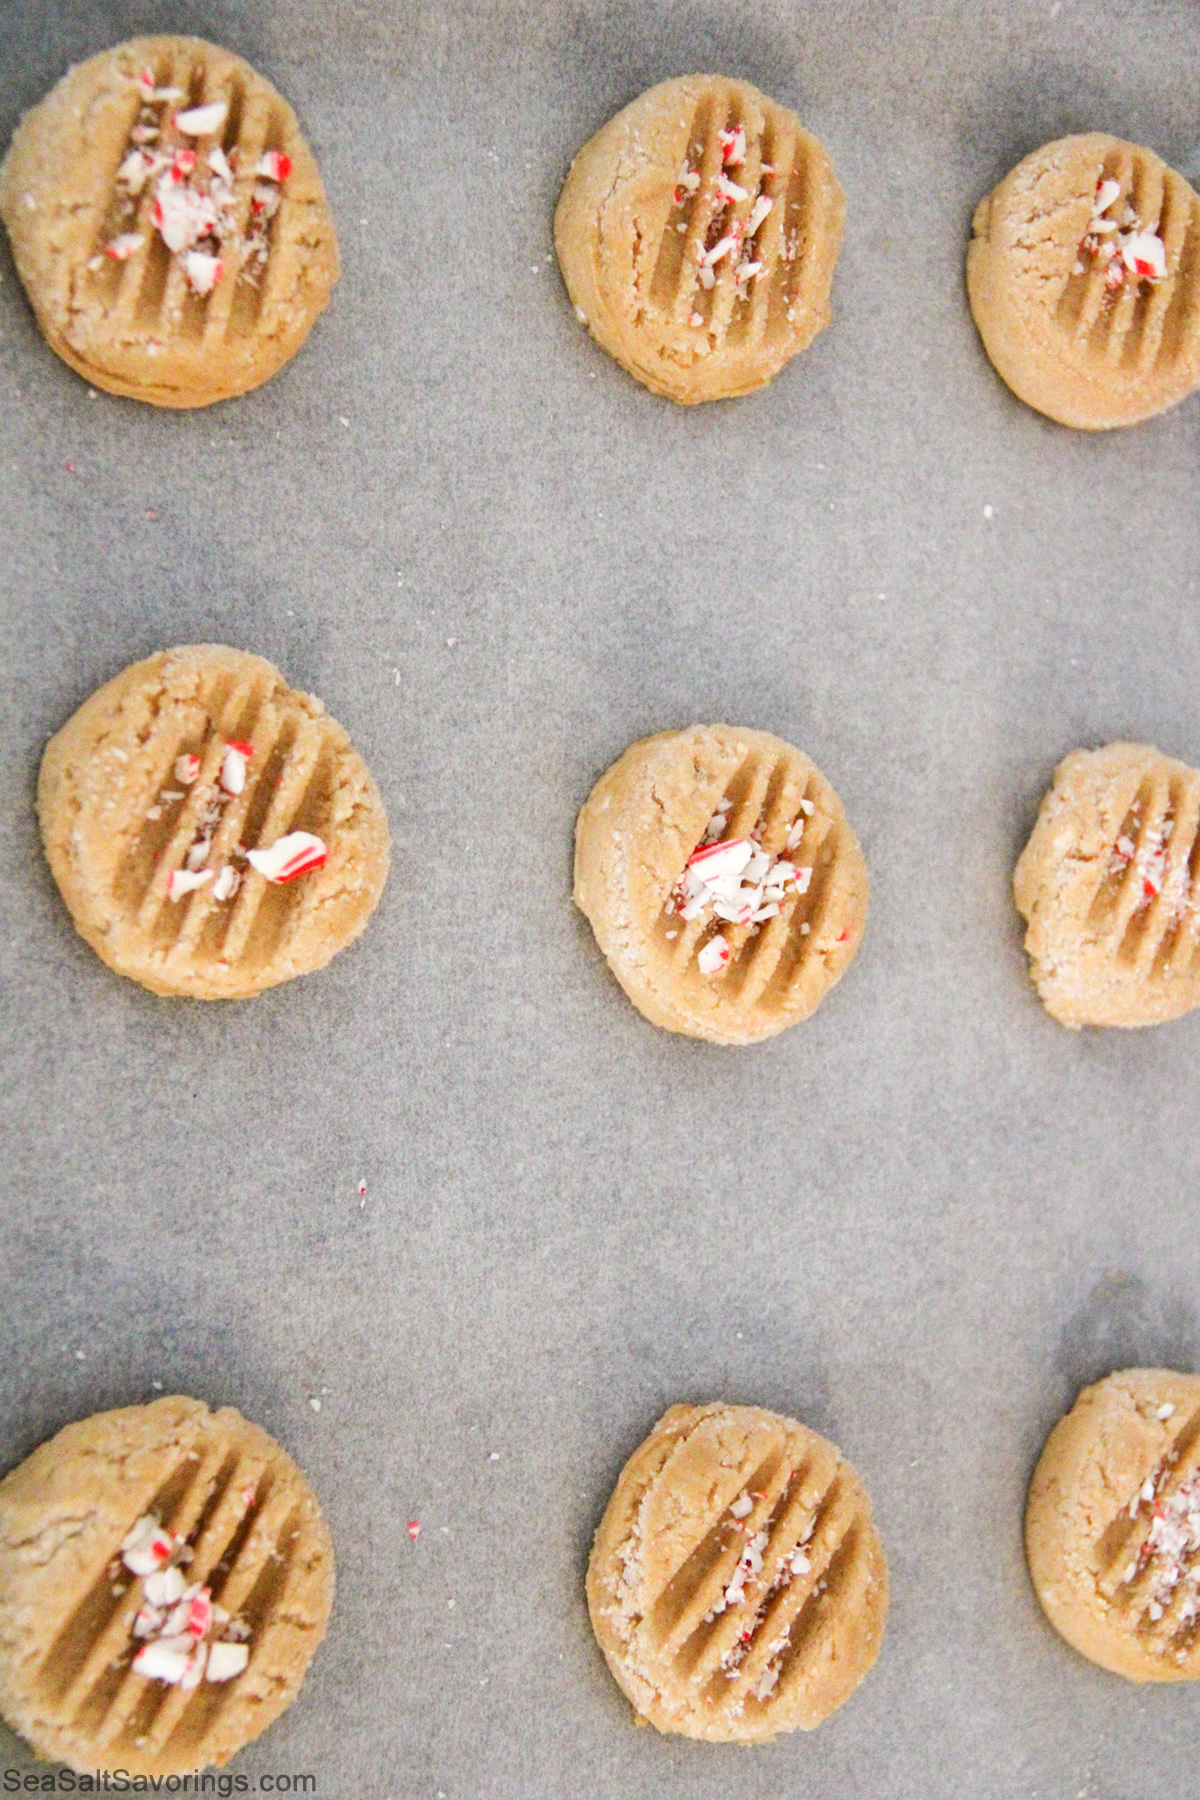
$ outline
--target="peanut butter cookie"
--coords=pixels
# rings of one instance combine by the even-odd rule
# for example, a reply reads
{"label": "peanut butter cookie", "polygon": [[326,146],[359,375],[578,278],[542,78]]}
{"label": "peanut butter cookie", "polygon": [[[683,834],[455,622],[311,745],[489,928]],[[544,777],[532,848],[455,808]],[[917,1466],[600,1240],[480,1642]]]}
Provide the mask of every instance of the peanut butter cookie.
{"label": "peanut butter cookie", "polygon": [[1027,156],[976,208],[967,260],[967,282],[971,308],[990,360],[1010,388],[1028,404],[1065,425],[1093,431],[1137,423],[1165,410],[1200,386],[1200,196],[1152,151],[1097,132],[1060,139]]}
{"label": "peanut butter cookie", "polygon": [[1031,1482],[1026,1518],[1026,1543],[1031,1580],[1048,1618],[1069,1644],[1094,1663],[1135,1682],[1176,1682],[1200,1677],[1200,1376],[1157,1369],[1131,1369],[1111,1375],[1085,1390],[1049,1436]]}
{"label": "peanut butter cookie", "polygon": [[1013,877],[1015,904],[1028,923],[1025,944],[1036,989],[1050,1015],[1066,1026],[1143,1026],[1178,1017],[1200,1003],[1200,773],[1147,745],[1117,742],[1097,751],[1074,750],[1060,764]]}
{"label": "peanut butter cookie", "polygon": [[847,1700],[875,1662],[883,1637],[888,1601],[888,1571],[863,1482],[831,1443],[801,1424],[752,1406],[673,1405],[626,1465],[596,1533],[586,1584],[592,1626],[614,1677],[638,1714],[661,1730],[714,1741],[761,1742],[789,1729],[813,1729]]}
{"label": "peanut butter cookie", "polygon": [[276,1442],[230,1407],[215,1413],[191,1398],[165,1397],[150,1404],[103,1413],[66,1427],[0,1482],[0,1712],[40,1755],[80,1771],[108,1770],[160,1778],[224,1763],[292,1704],[325,1631],[335,1589],[332,1546],[315,1497],[301,1472]]}
{"label": "peanut butter cookie", "polygon": [[558,203],[554,229],[559,264],[576,312],[602,346],[651,391],[686,404],[744,394],[764,385],[823,329],[831,315],[830,291],[842,235],[844,197],[827,152],[792,113],[744,82],[714,75],[693,75],[664,82],[643,94],[609,121],[576,155]]}
{"label": "peanut butter cookie", "polygon": [[81,935],[110,967],[158,993],[212,999],[243,997],[323,966],[362,931],[382,892],[388,869],[389,836],[381,799],[364,763],[317,699],[290,689],[276,669],[259,657],[219,645],[194,645],[166,651],[133,665],[93,694],[46,746],[38,786],[38,811],[49,865]]}
{"label": "peanut butter cookie", "polygon": [[866,920],[869,882],[862,852],[834,791],[809,758],[771,734],[717,725],[661,733],[633,744],[599,780],[580,813],[576,826],[575,901],[587,917],[618,981],[644,1016],[659,1026],[721,1044],[745,1044],[770,1036],[809,1016],[856,955]]}
{"label": "peanut butter cookie", "polygon": [[95,386],[169,408],[203,406],[261,385],[297,352],[326,303],[339,272],[338,245],[317,167],[289,104],[242,59],[198,38],[161,36],[132,39],[73,68],[22,120],[0,171],[0,208],[20,275],[44,335],[56,353]]}

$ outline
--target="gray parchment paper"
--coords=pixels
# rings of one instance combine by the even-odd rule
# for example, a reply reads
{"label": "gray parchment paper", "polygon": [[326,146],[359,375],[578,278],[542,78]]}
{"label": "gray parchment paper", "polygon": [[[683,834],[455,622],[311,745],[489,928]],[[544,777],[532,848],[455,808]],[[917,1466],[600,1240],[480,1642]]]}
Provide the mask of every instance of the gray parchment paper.
{"label": "gray parchment paper", "polygon": [[[141,28],[192,29],[244,52],[293,99],[320,158],[342,239],[346,275],[303,355],[258,394],[191,416],[95,397],[40,342],[5,248],[0,254],[0,843],[4,1041],[0,1467],[79,1415],[174,1389],[237,1405],[280,1437],[312,1477],[333,1527],[341,1581],[331,1631],[298,1704],[235,1768],[317,1774],[322,1800],[508,1800],[512,1797],[1180,1800],[1196,1792],[1200,1691],[1137,1691],[1076,1658],[1045,1625],[1027,1582],[1019,1534],[1025,1483],[1045,1433],[1084,1380],[1133,1361],[1200,1364],[1196,1206],[1200,1016],[1141,1034],[1069,1034],[1045,1018],[1026,978],[1008,876],[1056,760],[1071,746],[1133,735],[1199,761],[1197,403],[1108,438],[1067,433],[1016,403],[988,368],[965,306],[961,261],[973,203],[1021,154],[1065,131],[1102,126],[1197,169],[1200,15],[1189,1],[718,0],[669,5],[289,0],[263,5],[8,0],[0,12],[0,136],[71,62]],[[42,859],[31,803],[42,744],[96,684],[158,646],[209,638],[263,652],[345,723],[379,779],[397,839],[391,883],[367,936],[327,971],[244,1004],[168,1003],[110,974],[74,935]],[[894,1605],[881,1662],[852,1702],[819,1732],[749,1753],[636,1731],[590,1637],[581,1584],[591,1535],[619,1467],[669,1401],[718,1396],[784,1408],[834,1437],[868,1480],[891,1563]],[[569,897],[572,820],[596,775],[638,734],[712,718],[772,729],[811,752],[841,793],[872,867],[873,910],[860,958],[813,1021],[755,1050],[717,1051],[652,1030],[619,993]],[[573,150],[621,104],[666,75],[711,66],[744,75],[795,109],[830,147],[849,199],[833,326],[761,396],[686,412],[643,393],[577,327],[551,259],[551,210]],[[33,1767],[23,1745],[0,1734],[0,1763]]]}

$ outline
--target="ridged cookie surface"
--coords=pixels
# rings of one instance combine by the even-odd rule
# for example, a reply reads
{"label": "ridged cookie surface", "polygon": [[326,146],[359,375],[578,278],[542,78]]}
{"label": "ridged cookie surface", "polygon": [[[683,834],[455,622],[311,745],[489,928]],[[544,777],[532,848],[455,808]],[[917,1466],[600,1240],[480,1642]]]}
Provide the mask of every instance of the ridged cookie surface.
{"label": "ridged cookie surface", "polygon": [[1136,1682],[1171,1682],[1200,1679],[1200,1376],[1157,1369],[1119,1371],[1085,1390],[1049,1436],[1031,1482],[1026,1519],[1026,1543],[1031,1579],[1049,1621],[1076,1650],[1102,1667]]}
{"label": "ridged cookie surface", "polygon": [[[717,725],[661,733],[633,744],[598,781],[580,813],[576,828],[575,897],[623,989],[646,1018],[667,1029],[723,1044],[753,1043],[809,1016],[852,961],[861,941],[868,905],[867,867],[837,795],[809,758],[771,734]],[[714,859],[737,842],[753,860],[734,884],[709,887],[700,879]]]}
{"label": "ridged cookie surface", "polygon": [[615,116],[577,153],[554,217],[559,264],[574,306],[600,344],[651,391],[685,403],[735,396],[763,386],[830,321],[832,280],[841,240],[845,200],[827,152],[792,113],[743,81],[703,74],[669,80],[649,90]]}
{"label": "ridged cookie surface", "polygon": [[966,261],[970,305],[990,360],[1011,389],[1030,405],[1065,425],[1094,430],[1137,423],[1178,402],[1200,384],[1200,196],[1152,151],[1098,132],[1055,140],[1021,161],[977,207]]}
{"label": "ridged cookie surface", "polygon": [[[128,668],[90,697],[46,747],[38,783],[38,812],[49,863],[79,932],[110,967],[158,993],[213,999],[243,997],[322,966],[362,931],[381,894],[388,870],[389,835],[379,792],[344,731],[314,697],[294,691],[264,659],[228,647],[198,644],[162,652]],[[253,853],[271,849],[297,832],[319,841],[325,858],[307,871],[280,882],[255,868]],[[227,760],[232,747],[241,766],[231,784]]]}
{"label": "ridged cookie surface", "polygon": [[[132,1774],[164,1776],[224,1763],[291,1705],[326,1627],[335,1587],[332,1546],[312,1489],[280,1445],[230,1407],[212,1413],[201,1401],[167,1396],[148,1404],[100,1414],[66,1427],[0,1482],[0,1712],[40,1755],[83,1771],[124,1769]],[[182,1566],[188,1583],[200,1583],[241,1628],[249,1659],[236,1677],[185,1688],[131,1671],[140,1640],[133,1630],[145,1593],[122,1562],[122,1545],[138,1521],[150,1516],[188,1546]]]}
{"label": "ridged cookie surface", "polygon": [[167,407],[197,407],[244,392],[266,381],[299,349],[339,277],[339,249],[317,166],[289,104],[240,57],[198,38],[161,36],[132,39],[73,68],[22,121],[0,171],[0,212],[9,233],[19,272],[45,338],[63,359],[97,387]]}
{"label": "ridged cookie surface", "polygon": [[831,1443],[803,1425],[759,1408],[714,1404],[672,1406],[625,1467],[596,1533],[586,1584],[592,1624],[612,1673],[638,1713],[659,1729],[711,1740],[756,1742],[790,1729],[813,1729],[848,1698],[873,1664],[881,1645],[888,1603],[887,1567],[862,1481]]}
{"label": "ridged cookie surface", "polygon": [[1094,751],[1074,750],[1060,764],[1012,879],[1017,909],[1028,922],[1025,944],[1035,985],[1050,1015],[1067,1026],[1143,1026],[1178,1017],[1200,1003],[1200,773],[1151,746],[1119,742]]}

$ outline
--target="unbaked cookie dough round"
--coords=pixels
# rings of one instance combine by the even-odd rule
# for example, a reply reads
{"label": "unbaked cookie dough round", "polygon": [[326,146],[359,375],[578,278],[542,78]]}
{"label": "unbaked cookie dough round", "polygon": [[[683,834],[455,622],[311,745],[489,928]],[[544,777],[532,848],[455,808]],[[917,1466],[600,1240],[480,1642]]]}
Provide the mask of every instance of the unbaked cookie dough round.
{"label": "unbaked cookie dough round", "polygon": [[1157,1369],[1131,1369],[1113,1374],[1085,1390],[1048,1438],[1031,1482],[1026,1518],[1026,1545],[1032,1583],[1048,1618],[1068,1643],[1094,1663],[1136,1682],[1172,1682],[1200,1679],[1200,1375]]}
{"label": "unbaked cookie dough round", "polygon": [[791,1729],[813,1729],[846,1701],[873,1665],[882,1641],[888,1603],[887,1566],[862,1480],[831,1443],[803,1425],[757,1407],[713,1404],[671,1406],[623,1470],[595,1536],[586,1584],[591,1623],[610,1670],[637,1714],[661,1730],[714,1741],[759,1742]]}
{"label": "unbaked cookie dough round", "polygon": [[1094,751],[1073,750],[1059,766],[1012,879],[1016,906],[1028,923],[1025,941],[1034,983],[1047,1011],[1063,1025],[1136,1027],[1179,1017],[1200,1003],[1200,890],[1197,867],[1200,820],[1200,773],[1149,745],[1118,742]]}
{"label": "unbaked cookie dough round", "polygon": [[225,1763],[292,1704],[326,1628],[334,1592],[333,1546],[311,1487],[280,1445],[230,1407],[213,1413],[201,1401],[175,1396],[96,1415],[66,1427],[0,1482],[0,1712],[40,1755],[80,1771],[125,1771],[134,1776],[166,1777]]}
{"label": "unbaked cookie dough round", "polygon": [[844,197],[826,149],[791,113],[744,81],[700,74],[669,80],[647,91],[616,115],[579,151],[567,176],[553,225],[559,264],[577,314],[612,357],[653,392],[686,404],[741,395],[764,385],[823,329],[831,317],[830,291],[842,236]]}
{"label": "unbaked cookie dough round", "polygon": [[861,941],[869,902],[866,864],[837,794],[809,758],[771,734],[715,725],[661,733],[633,744],[597,782],[576,821],[575,898],[621,986],[646,1019],[667,1029],[726,1045],[754,1043],[808,1017],[852,961]]}
{"label": "unbaked cookie dough round", "polygon": [[0,209],[21,278],[44,336],[58,355],[96,387],[166,407],[199,407],[258,387],[298,351],[339,277],[338,245],[317,166],[289,103],[242,58],[196,37],[155,36],[131,39],[75,67],[22,119],[0,171]]}
{"label": "unbaked cookie dough round", "polygon": [[1173,406],[1200,385],[1200,196],[1152,151],[1099,132],[1056,140],[1025,158],[978,204],[967,258],[967,282],[971,308],[989,358],[1010,389],[1028,404],[1064,425],[1092,430],[1135,424]]}
{"label": "unbaked cookie dough round", "polygon": [[314,697],[292,690],[273,666],[259,657],[219,645],[192,645],[162,652],[131,666],[94,693],[50,741],[42,759],[36,803],[49,864],[79,932],[109,966],[159,994],[215,999],[244,997],[323,966],[362,931],[381,894],[388,870],[390,834],[375,783],[344,732]]}

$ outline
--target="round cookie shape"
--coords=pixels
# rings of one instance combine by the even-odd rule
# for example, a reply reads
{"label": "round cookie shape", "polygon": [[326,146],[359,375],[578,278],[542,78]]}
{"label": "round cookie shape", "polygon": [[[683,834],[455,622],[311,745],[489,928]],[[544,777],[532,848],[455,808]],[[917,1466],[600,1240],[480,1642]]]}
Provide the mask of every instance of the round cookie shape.
{"label": "round cookie shape", "polygon": [[1049,1621],[1070,1645],[1091,1661],[1134,1682],[1178,1682],[1200,1677],[1200,1375],[1157,1369],[1132,1369],[1113,1374],[1084,1390],[1050,1434],[1031,1480],[1025,1523],[1026,1547],[1031,1580]]}
{"label": "round cookie shape", "polygon": [[607,123],[576,155],[557,205],[553,232],[559,263],[572,303],[599,343],[629,372],[653,392],[685,404],[736,396],[764,386],[830,322],[831,287],[842,236],[844,196],[825,148],[790,112],[744,81],[699,73],[667,81],[642,94]]}
{"label": "round cookie shape", "polygon": [[1170,408],[1200,385],[1200,199],[1185,179],[1150,150],[1098,132],[1058,139],[1025,158],[977,205],[966,270],[971,309],[991,362],[1012,391],[1032,407],[1067,426],[1094,431],[1134,424]]}
{"label": "round cookie shape", "polygon": [[1183,1015],[1200,1002],[1200,773],[1149,745],[1117,742],[1095,751],[1073,750],[1059,766],[1013,876],[1014,902],[1028,924],[1025,942],[1035,986],[1049,1014],[1065,1026],[1148,1026]]}
{"label": "round cookie shape", "polygon": [[362,931],[382,892],[388,869],[389,837],[382,801],[365,765],[318,699],[291,689],[270,662],[224,645],[192,645],[161,652],[126,669],[91,696],[49,743],[43,756],[36,804],[51,870],[81,935],[111,968],[159,994],[215,999],[244,997],[323,966]]}
{"label": "round cookie shape", "polygon": [[334,1593],[334,1552],[314,1494],[299,1469],[276,1442],[230,1407],[213,1413],[201,1401],[177,1396],[99,1414],[66,1427],[0,1482],[0,1712],[40,1755],[80,1771],[109,1770],[164,1777],[222,1764],[270,1725],[294,1700],[326,1628]]}
{"label": "round cookie shape", "polygon": [[131,39],[72,68],[21,121],[0,171],[0,213],[11,239],[16,265],[43,334],[58,355],[95,387],[173,409],[202,406],[257,388],[297,352],[326,303],[340,272],[338,244],[317,166],[288,102],[242,58],[195,37],[155,36]]}
{"label": "round cookie shape", "polygon": [[808,757],[771,734],[714,724],[663,732],[633,744],[598,781],[577,818],[574,895],[617,979],[643,1016],[663,1028],[724,1045],[754,1043],[808,1017],[849,965],[859,947],[867,914],[869,882],[864,858],[836,793]]}
{"label": "round cookie shape", "polygon": [[862,1480],[831,1443],[802,1424],[756,1407],[715,1404],[671,1406],[623,1469],[595,1536],[587,1577],[587,1596],[592,1625],[611,1672],[639,1716],[663,1731],[714,1741],[761,1742],[789,1729],[813,1729],[847,1700],[874,1663],[882,1641],[888,1604],[888,1570]]}

